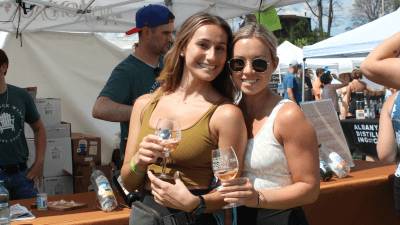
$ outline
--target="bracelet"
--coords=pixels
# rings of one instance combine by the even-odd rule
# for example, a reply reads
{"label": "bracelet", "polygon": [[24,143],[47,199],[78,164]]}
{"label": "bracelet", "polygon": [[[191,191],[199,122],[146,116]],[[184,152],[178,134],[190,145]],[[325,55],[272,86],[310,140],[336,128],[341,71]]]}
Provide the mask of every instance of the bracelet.
{"label": "bracelet", "polygon": [[260,191],[257,191],[257,208],[261,207],[260,206],[261,200],[261,198],[260,198],[262,194],[261,195]]}
{"label": "bracelet", "polygon": [[130,170],[134,173],[138,175],[143,175],[143,176],[145,175],[145,171],[140,171],[139,168],[138,169],[136,165],[133,161],[133,157],[130,161]]}

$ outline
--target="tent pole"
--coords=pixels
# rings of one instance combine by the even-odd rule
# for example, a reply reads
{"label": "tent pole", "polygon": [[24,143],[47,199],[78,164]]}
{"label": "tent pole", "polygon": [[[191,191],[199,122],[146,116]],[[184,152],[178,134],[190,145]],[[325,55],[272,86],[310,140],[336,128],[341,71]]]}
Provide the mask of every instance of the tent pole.
{"label": "tent pole", "polygon": [[26,23],[24,25],[20,31],[19,33],[22,33],[36,18],[48,7],[43,5],[42,4],[42,8],[38,11],[36,15],[34,16]]}
{"label": "tent pole", "polygon": [[302,101],[300,102],[304,102],[305,96],[305,62],[306,58],[303,58],[302,73]]}

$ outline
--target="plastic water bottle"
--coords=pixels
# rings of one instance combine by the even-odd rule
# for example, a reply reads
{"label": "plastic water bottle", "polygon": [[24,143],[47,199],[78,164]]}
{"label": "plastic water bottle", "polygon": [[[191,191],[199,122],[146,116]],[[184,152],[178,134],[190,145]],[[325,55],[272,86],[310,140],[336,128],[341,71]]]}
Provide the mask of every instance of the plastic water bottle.
{"label": "plastic water bottle", "polygon": [[338,178],[343,178],[347,176],[350,171],[350,167],[349,165],[338,153],[334,152],[330,152],[328,157],[329,159],[328,165]]}
{"label": "plastic water bottle", "polygon": [[110,184],[108,180],[102,171],[95,169],[94,166],[92,168],[91,181],[94,188],[96,192],[98,200],[103,211],[109,212],[115,209],[118,205],[114,194]]}
{"label": "plastic water bottle", "polygon": [[332,170],[330,168],[324,160],[320,160],[320,179],[323,181],[328,181],[332,178],[333,174]]}
{"label": "plastic water bottle", "polygon": [[0,225],[6,225],[10,224],[10,216],[9,199],[9,193],[7,189],[5,188],[3,180],[0,180]]}

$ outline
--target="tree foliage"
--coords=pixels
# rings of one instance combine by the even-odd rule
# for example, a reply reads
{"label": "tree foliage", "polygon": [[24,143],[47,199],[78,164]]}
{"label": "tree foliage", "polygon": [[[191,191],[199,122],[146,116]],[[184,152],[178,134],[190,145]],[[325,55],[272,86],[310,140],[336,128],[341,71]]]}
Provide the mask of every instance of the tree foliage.
{"label": "tree foliage", "polygon": [[353,5],[353,15],[352,17],[353,27],[356,27],[372,21],[380,17],[381,16],[392,12],[399,8],[400,4],[400,0],[384,0],[384,6],[384,10],[382,10],[382,2],[383,0],[354,0]]}
{"label": "tree foliage", "polygon": [[[318,26],[317,25],[317,30],[321,39],[331,36],[331,29],[336,17],[336,12],[342,8],[342,4],[339,1],[335,0],[307,0],[305,1],[312,14],[316,17]],[[324,29],[324,23],[326,17],[326,29]],[[323,36],[326,35],[325,37]]]}

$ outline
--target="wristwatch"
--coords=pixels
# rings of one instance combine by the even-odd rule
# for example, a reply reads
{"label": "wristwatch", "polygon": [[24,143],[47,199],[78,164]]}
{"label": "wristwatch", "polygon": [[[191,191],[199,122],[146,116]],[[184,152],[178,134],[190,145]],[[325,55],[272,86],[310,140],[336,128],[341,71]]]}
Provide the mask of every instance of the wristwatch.
{"label": "wristwatch", "polygon": [[193,210],[191,213],[193,215],[197,216],[203,214],[206,208],[205,200],[204,200],[203,196],[199,195],[198,198],[199,196],[200,201],[199,205],[195,208]]}

